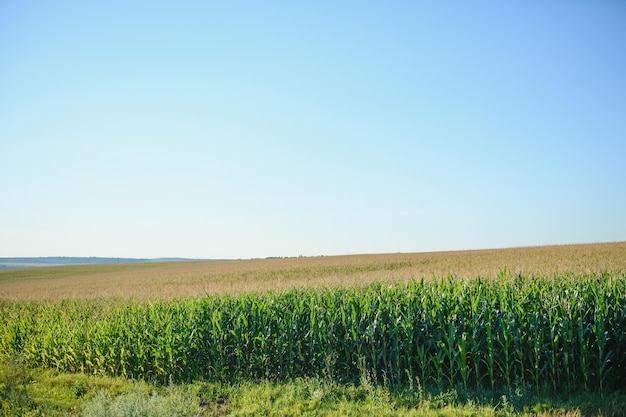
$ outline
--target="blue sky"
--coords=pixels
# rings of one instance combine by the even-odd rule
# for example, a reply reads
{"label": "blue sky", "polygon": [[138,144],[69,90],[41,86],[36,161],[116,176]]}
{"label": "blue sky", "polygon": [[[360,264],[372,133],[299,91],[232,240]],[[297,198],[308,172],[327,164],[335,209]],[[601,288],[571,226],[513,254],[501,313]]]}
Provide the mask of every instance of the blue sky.
{"label": "blue sky", "polygon": [[254,257],[428,251],[626,240],[626,3],[619,1],[541,1],[429,2],[389,1],[295,2],[7,1],[0,2],[0,256],[77,256],[245,258]]}

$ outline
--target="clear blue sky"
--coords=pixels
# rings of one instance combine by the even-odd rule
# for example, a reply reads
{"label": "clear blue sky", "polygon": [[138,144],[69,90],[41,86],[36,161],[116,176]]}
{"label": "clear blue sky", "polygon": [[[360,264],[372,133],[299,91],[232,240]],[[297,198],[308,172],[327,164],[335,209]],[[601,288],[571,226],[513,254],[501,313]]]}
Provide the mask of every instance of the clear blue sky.
{"label": "clear blue sky", "polygon": [[75,256],[236,258],[446,250],[626,240],[626,3],[622,1],[338,1],[286,2],[32,1],[9,0],[0,2],[0,256]]}

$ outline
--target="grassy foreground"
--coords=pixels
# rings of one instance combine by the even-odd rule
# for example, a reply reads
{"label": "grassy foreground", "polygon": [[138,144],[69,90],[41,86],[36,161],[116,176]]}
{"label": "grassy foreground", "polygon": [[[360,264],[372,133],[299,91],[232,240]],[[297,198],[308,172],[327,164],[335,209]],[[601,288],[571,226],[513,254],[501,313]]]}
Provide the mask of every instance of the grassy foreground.
{"label": "grassy foreground", "polygon": [[375,384],[364,376],[358,383],[342,384],[327,380],[311,378],[301,378],[281,383],[269,381],[229,383],[214,383],[199,381],[188,384],[159,386],[143,381],[135,381],[124,378],[91,376],[80,373],[63,373],[58,371],[26,368],[19,358],[13,358],[0,364],[0,417],[28,416],[33,417],[117,417],[140,416],[150,417],[267,416],[406,416],[441,417],[465,416],[480,417],[532,417],[596,417],[623,416],[626,409],[626,394],[617,392],[603,395],[584,393],[556,396],[547,394],[535,395],[520,387],[495,393],[467,391],[459,387],[445,390],[427,390],[417,384],[395,389]]}

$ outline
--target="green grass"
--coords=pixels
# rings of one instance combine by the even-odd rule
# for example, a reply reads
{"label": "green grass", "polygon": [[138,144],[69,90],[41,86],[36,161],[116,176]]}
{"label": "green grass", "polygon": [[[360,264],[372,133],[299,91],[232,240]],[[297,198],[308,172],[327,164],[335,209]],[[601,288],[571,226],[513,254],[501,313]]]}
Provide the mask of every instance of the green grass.
{"label": "green grass", "polygon": [[[192,417],[229,415],[234,416],[356,416],[369,415],[392,416],[503,416],[606,416],[622,416],[626,406],[626,393],[601,394],[595,393],[582,393],[567,396],[535,395],[520,388],[496,393],[466,390],[461,387],[439,391],[435,389],[427,390],[418,385],[392,388],[373,383],[365,376],[357,383],[342,384],[325,379],[299,378],[286,382],[269,381],[222,383],[197,381],[189,384],[159,386],[150,383],[119,378],[61,373],[54,371],[25,368],[23,363],[17,364],[0,366],[0,417],[29,416],[67,417],[166,416]],[[19,397],[8,394],[8,384],[21,391]]]}

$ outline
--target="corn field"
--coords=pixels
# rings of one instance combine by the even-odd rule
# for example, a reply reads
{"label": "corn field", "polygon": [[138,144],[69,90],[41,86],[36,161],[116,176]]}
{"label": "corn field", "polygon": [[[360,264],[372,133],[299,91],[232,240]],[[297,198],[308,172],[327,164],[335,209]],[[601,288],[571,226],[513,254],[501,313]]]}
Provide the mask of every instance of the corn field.
{"label": "corn field", "polygon": [[452,278],[345,289],[309,289],[166,301],[79,300],[23,302],[0,301],[0,356],[23,355],[32,366],[98,374],[167,381],[258,379],[286,379],[308,376],[328,377],[340,381],[356,381],[365,371],[380,383],[401,384],[412,382],[442,387],[458,386],[494,390],[519,384],[559,392],[574,390],[609,390],[626,388],[626,275],[610,274],[544,277],[502,275],[499,280],[464,280]]}

